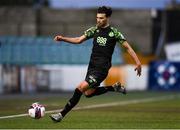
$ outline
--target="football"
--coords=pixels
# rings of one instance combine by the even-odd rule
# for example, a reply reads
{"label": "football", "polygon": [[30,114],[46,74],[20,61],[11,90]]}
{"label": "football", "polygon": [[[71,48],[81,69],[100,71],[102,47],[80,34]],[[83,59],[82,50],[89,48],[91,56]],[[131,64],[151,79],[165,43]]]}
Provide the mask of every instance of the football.
{"label": "football", "polygon": [[28,110],[28,113],[31,118],[38,119],[42,118],[45,114],[45,107],[37,102],[35,103],[33,103]]}

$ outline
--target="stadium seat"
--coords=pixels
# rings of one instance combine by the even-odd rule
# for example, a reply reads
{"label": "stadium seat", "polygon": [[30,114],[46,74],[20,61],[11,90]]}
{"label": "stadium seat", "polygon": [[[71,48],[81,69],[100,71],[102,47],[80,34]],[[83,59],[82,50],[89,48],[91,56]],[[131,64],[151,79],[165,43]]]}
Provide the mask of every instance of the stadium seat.
{"label": "stadium seat", "polygon": [[[88,40],[84,43],[79,45],[68,44],[64,42],[59,43],[59,44],[54,41],[51,37],[27,37],[3,36],[5,37],[0,37],[1,46],[0,53],[1,58],[0,59],[0,63],[4,63],[4,64],[8,63],[13,64],[21,64],[19,65],[28,64],[88,64],[89,62],[91,52],[92,48],[92,40]],[[112,58],[113,64],[119,64],[123,62],[121,55],[120,50],[117,46],[116,48]]]}

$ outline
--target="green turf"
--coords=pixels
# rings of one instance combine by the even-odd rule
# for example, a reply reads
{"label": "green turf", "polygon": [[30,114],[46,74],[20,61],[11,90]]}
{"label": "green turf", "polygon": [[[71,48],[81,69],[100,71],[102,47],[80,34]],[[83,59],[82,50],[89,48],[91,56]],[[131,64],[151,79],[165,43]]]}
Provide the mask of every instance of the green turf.
{"label": "green turf", "polygon": [[[30,117],[22,117],[7,119],[0,119],[0,128],[7,129],[7,128],[26,129],[48,129],[79,128],[85,128],[83,129],[89,128],[98,129],[96,128],[102,129],[123,128],[128,129],[133,128],[140,129],[150,129],[155,128],[162,129],[166,128],[169,129],[176,129],[176,128],[180,129],[180,97],[178,93],[168,92],[164,93],[150,92],[132,92],[125,96],[113,93],[106,94],[101,96],[95,97],[88,99],[83,97],[78,106],[84,106],[96,104],[108,103],[113,102],[130,101],[134,99],[144,99],[152,97],[157,97],[172,95],[177,95],[176,98],[161,101],[157,101],[142,103],[115,106],[98,108],[81,110],[77,110],[73,111],[67,115],[61,123],[54,123],[49,119],[48,114],[43,118],[38,120],[31,119]],[[39,101],[46,105],[46,110],[51,110],[61,108],[63,107],[70,95],[65,97],[57,96],[49,96],[25,98],[20,97],[16,98],[0,99],[0,116],[15,114],[25,113],[29,105],[30,104],[35,101]]]}

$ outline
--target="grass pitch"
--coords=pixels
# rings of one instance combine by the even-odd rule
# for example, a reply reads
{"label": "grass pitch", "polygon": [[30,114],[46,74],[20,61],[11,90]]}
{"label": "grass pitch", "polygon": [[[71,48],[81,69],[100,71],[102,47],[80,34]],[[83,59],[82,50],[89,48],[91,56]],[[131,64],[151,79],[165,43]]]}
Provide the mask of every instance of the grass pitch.
{"label": "grass pitch", "polygon": [[[95,129],[117,129],[121,128],[128,129],[165,129],[163,128],[172,129],[180,129],[180,94],[176,92],[131,92],[126,95],[115,93],[110,93],[99,96],[93,97],[88,99],[83,96],[76,108],[80,107],[79,110],[73,110],[66,116],[62,122],[58,123],[53,123],[50,119],[48,114],[44,117],[38,120],[32,119],[28,116],[3,119],[0,119],[0,129],[13,129],[11,128],[19,129],[70,129],[74,128],[79,129],[88,129],[86,128]],[[46,106],[46,111],[59,109],[63,107],[68,99],[71,97],[71,94],[38,94],[29,96],[25,95],[1,96],[0,101],[0,117],[19,114],[27,113],[28,108],[31,103],[38,101]],[[99,105],[100,104],[107,104],[101,107],[91,107],[88,109],[80,109],[83,107],[95,105]],[[117,103],[114,106],[113,103]],[[153,99],[154,100],[148,100]]]}

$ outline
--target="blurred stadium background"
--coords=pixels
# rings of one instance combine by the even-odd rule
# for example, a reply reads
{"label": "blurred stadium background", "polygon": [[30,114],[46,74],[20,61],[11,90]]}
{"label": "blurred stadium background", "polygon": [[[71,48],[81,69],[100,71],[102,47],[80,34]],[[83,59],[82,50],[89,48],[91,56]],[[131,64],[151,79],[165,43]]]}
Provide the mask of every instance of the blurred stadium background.
{"label": "blurred stadium background", "polygon": [[[111,25],[120,29],[137,53],[143,65],[141,77],[136,77],[134,70],[134,62],[121,47],[117,46],[113,55],[113,65],[106,80],[102,84],[109,85],[119,80],[125,85],[130,92],[144,93],[142,98],[146,97],[146,93],[153,91],[159,94],[163,91],[170,92],[180,92],[180,15],[180,0],[93,0],[1,0],[0,3],[0,96],[1,98],[0,103],[6,102],[6,98],[14,100],[14,95],[24,97],[28,95],[41,94],[50,94],[57,93],[63,97],[63,93],[72,92],[78,83],[84,79],[92,46],[91,40],[86,41],[83,45],[72,45],[64,43],[57,44],[53,41],[54,35],[61,34],[67,36],[79,36],[87,29],[96,23],[96,10],[98,6],[106,5],[112,7],[113,13],[111,20]],[[2,112],[0,115],[3,116]]]}

